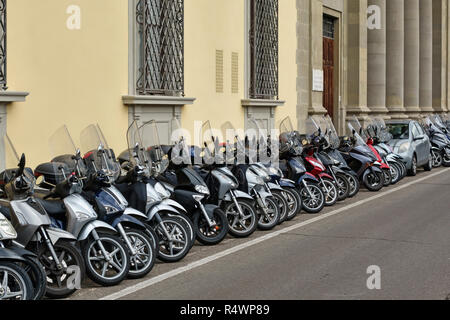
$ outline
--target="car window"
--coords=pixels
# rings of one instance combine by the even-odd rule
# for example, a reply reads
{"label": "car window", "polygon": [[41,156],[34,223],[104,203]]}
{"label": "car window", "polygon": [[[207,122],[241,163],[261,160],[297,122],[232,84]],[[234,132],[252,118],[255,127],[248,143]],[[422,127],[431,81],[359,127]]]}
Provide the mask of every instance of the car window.
{"label": "car window", "polygon": [[398,123],[400,124],[388,124],[387,126],[390,133],[392,134],[394,140],[395,139],[409,139],[409,124],[404,124]]}

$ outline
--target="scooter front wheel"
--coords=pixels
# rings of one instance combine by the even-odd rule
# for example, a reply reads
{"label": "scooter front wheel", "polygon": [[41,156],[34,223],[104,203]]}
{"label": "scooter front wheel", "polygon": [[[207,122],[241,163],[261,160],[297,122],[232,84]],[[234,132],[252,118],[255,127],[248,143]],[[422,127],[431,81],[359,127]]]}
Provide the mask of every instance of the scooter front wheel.
{"label": "scooter front wheel", "polygon": [[162,219],[161,223],[155,225],[154,227],[159,239],[158,257],[161,261],[170,263],[177,262],[184,258],[191,249],[191,243],[188,230],[184,223],[180,220],[172,217],[162,216],[161,219]]}
{"label": "scooter front wheel", "polygon": [[287,201],[284,195],[283,196],[283,191],[279,191],[276,190],[272,191],[272,193],[275,201],[276,200],[277,201],[279,210],[280,212],[280,218],[278,224],[280,224],[287,220],[289,209]]}
{"label": "scooter front wheel", "polygon": [[277,226],[280,219],[280,212],[277,201],[272,197],[268,197],[264,199],[267,212],[266,214],[263,209],[264,208],[260,208],[259,204],[257,204],[257,211],[259,214],[258,229],[263,230],[270,230]]}
{"label": "scooter front wheel", "polygon": [[258,218],[253,206],[251,202],[243,199],[237,199],[237,203],[242,211],[243,217],[240,216],[240,213],[234,202],[229,202],[224,204],[223,208],[227,218],[229,227],[229,234],[237,238],[242,238],[250,236],[256,230]]}
{"label": "scooter front wheel", "polygon": [[370,173],[364,175],[363,180],[364,186],[370,191],[374,192],[378,191],[382,189],[384,185],[384,177],[383,173],[379,172],[368,172]]}
{"label": "scooter front wheel", "polygon": [[17,265],[13,263],[7,262],[2,262],[0,265],[0,300],[32,300],[34,292],[32,282],[27,273],[27,272]]}
{"label": "scooter front wheel", "polygon": [[319,213],[323,208],[325,204],[325,196],[320,186],[316,183],[308,182],[306,186],[302,186],[300,190],[300,194],[302,198],[303,206],[304,210],[308,213],[313,214]]}
{"label": "scooter front wheel", "polygon": [[132,279],[136,279],[141,278],[148,274],[154,267],[155,261],[156,252],[152,245],[152,241],[148,235],[141,230],[131,229],[126,229],[125,232],[132,247],[135,252],[135,254],[130,253],[130,258],[131,262],[128,277]]}
{"label": "scooter front wheel", "polygon": [[[130,256],[126,247],[120,238],[109,234],[98,234],[99,238],[97,241],[91,237],[86,241],[82,247],[82,251],[86,264],[86,270],[89,277],[95,282],[103,286],[113,286],[118,284],[127,277],[130,266]],[[104,248],[105,252],[103,252],[102,247]]]}
{"label": "scooter front wheel", "polygon": [[77,270],[78,274],[75,274],[81,284],[85,276],[85,263],[82,256],[77,248],[72,243],[64,241],[58,241],[53,247],[56,254],[61,263],[62,269],[58,269],[50,251],[46,246],[40,246],[38,253],[38,258],[46,273],[47,277],[46,296],[50,298],[64,298],[74,293],[77,288],[70,286],[68,281],[72,278],[69,269]]}
{"label": "scooter front wheel", "polygon": [[224,212],[218,208],[214,212],[213,217],[216,224],[215,226],[211,227],[208,223],[206,219],[201,211],[197,211],[194,215],[194,228],[197,236],[197,240],[201,243],[205,245],[214,245],[220,243],[226,236],[229,230],[228,223],[227,219]]}
{"label": "scooter front wheel", "polygon": [[288,210],[287,221],[288,221],[292,220],[295,216],[301,212],[302,206],[302,201],[300,195],[297,191],[297,189],[288,187],[283,187],[286,200],[288,204]]}

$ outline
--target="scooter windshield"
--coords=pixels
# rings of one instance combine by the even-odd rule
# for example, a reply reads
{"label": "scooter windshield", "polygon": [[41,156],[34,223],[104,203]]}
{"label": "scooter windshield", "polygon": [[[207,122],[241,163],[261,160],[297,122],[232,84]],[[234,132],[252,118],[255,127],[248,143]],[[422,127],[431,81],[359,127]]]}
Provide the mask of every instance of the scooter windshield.
{"label": "scooter windshield", "polygon": [[[4,169],[9,170],[16,170],[19,166],[20,160],[21,160],[9,136],[6,133],[4,137],[5,155],[5,162]],[[23,175],[31,187],[31,191],[34,188],[36,180],[31,169],[24,168]],[[11,176],[8,177],[4,176],[3,179],[8,178],[15,178]]]}
{"label": "scooter windshield", "polygon": [[313,117],[309,117],[306,121],[306,133],[308,138],[311,138],[320,136],[324,133],[318,123]]}
{"label": "scooter windshield", "polygon": [[151,121],[144,123],[139,129],[142,140],[144,150],[146,151],[146,155],[150,160],[153,165],[154,173],[159,174],[163,173],[169,166],[169,162],[168,155],[164,151],[161,144],[159,135],[158,126],[155,120],[151,120]]}
{"label": "scooter windshield", "polygon": [[244,141],[235,128],[232,123],[228,121],[221,126],[222,136],[224,140],[223,141],[224,146],[226,146],[226,163],[233,163],[236,155],[239,159],[240,156],[245,155],[245,145]]}
{"label": "scooter windshield", "polygon": [[371,149],[370,149],[366,143],[366,142],[358,133],[350,122],[348,122],[348,127],[354,139],[354,147],[359,147],[366,152],[372,153]]}
{"label": "scooter windshield", "polygon": [[77,153],[77,149],[73,140],[66,125],[64,125],[55,131],[55,132],[49,139],[49,146],[51,153],[51,157],[57,157],[65,155],[74,155]]}
{"label": "scooter windshield", "polygon": [[301,155],[303,151],[303,146],[310,142],[305,139],[301,140],[298,132],[294,130],[290,117],[286,117],[280,124],[280,150],[285,150],[290,149],[293,153],[297,155]]}
{"label": "scooter windshield", "polygon": [[325,118],[324,116],[324,120],[326,123],[327,131],[328,141],[332,148],[336,149],[339,147],[340,143],[339,135],[338,135],[332,120],[330,116],[328,114]]}
{"label": "scooter windshield", "polygon": [[112,151],[108,149],[106,140],[98,124],[97,125],[91,124],[82,131],[80,135],[80,140],[84,155],[85,160],[89,170],[92,172],[96,172],[102,170],[110,179],[110,181],[115,181],[120,175],[121,168],[113,155]]}
{"label": "scooter windshield", "polygon": [[128,150],[130,153],[129,161],[135,166],[140,166],[148,170],[148,174],[150,173],[150,169],[151,165],[149,157],[147,152],[145,152],[144,144],[140,132],[139,127],[136,121],[134,121],[129,127],[127,131],[127,138]]}
{"label": "scooter windshield", "polygon": [[351,125],[353,129],[349,131],[352,136],[352,130],[354,130],[365,140],[367,140],[367,137],[361,124],[357,117],[355,115],[347,122]]}

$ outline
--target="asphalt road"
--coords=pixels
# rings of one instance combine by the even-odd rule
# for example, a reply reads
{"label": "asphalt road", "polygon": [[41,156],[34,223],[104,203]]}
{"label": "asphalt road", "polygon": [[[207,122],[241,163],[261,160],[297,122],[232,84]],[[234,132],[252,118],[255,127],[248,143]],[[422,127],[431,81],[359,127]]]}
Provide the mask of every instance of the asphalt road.
{"label": "asphalt road", "polygon": [[[71,299],[185,299],[189,300],[218,299],[222,300],[275,299],[299,300],[305,299],[446,299],[450,293],[450,169],[437,169],[429,173],[420,171],[417,177],[407,177],[399,184],[374,193],[362,190],[356,197],[326,209],[319,215],[302,215],[270,232],[257,232],[248,239],[227,238],[223,243],[214,247],[195,246],[184,260],[175,264],[158,263],[147,278],[139,280],[127,280],[117,287],[101,288],[91,283],[84,284],[85,288],[77,292]],[[368,273],[369,266],[376,266],[380,272],[380,289],[367,289],[368,278],[378,274]]]}

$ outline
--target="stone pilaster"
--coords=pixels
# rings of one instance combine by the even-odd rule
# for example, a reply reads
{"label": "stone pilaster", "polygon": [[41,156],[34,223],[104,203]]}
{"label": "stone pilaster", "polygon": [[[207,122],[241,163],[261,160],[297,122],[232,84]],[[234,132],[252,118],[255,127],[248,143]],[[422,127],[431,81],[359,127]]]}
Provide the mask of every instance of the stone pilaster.
{"label": "stone pilaster", "polygon": [[405,28],[404,23],[404,0],[388,0],[386,3],[386,106],[389,111],[389,115],[393,118],[406,118],[404,103],[404,55],[405,51],[404,44],[405,44],[404,39]]}
{"label": "stone pilaster", "polygon": [[404,104],[408,117],[413,118],[417,118],[420,112],[419,101],[420,69],[420,21],[419,4],[420,0],[408,0],[404,7],[404,28],[406,31],[404,34],[405,49],[404,56]]}
{"label": "stone pilaster", "polygon": [[381,26],[378,28],[368,30],[368,91],[367,96],[368,102],[368,106],[372,113],[379,115],[386,115],[388,111],[386,107],[386,0],[368,0],[368,6],[374,6],[381,9],[381,12],[377,12],[378,17],[381,19]]}
{"label": "stone pilaster", "polygon": [[420,6],[420,74],[419,97],[419,105],[422,113],[433,113],[432,102],[433,102],[432,87],[433,61],[432,63],[433,43],[433,33],[432,31],[433,27],[432,18],[433,14],[432,5],[432,0],[420,0],[419,4]]}

